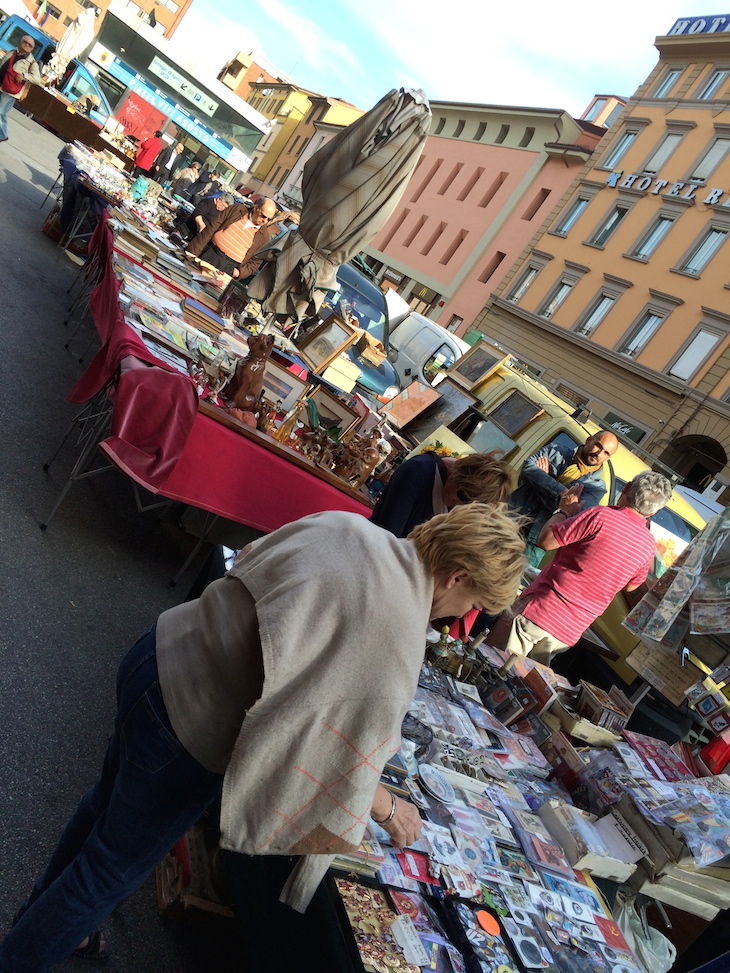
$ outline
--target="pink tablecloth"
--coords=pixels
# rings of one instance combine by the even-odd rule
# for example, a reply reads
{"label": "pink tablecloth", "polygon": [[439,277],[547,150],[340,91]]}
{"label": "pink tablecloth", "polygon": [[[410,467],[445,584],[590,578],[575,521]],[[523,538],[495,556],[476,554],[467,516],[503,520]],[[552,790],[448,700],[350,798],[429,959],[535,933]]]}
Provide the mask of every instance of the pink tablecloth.
{"label": "pink tablecloth", "polygon": [[111,232],[104,219],[95,237],[106,267],[104,278],[92,294],[91,309],[104,346],[68,396],[72,402],[86,402],[108,383],[114,402],[111,436],[99,444],[101,450],[114,465],[149,491],[196,506],[257,529],[271,531],[305,515],[331,509],[345,510],[369,516],[371,508],[287,459],[285,453],[276,453],[197,411],[197,399],[190,380],[156,359],[133,330],[124,321],[118,303],[118,285],[111,266]]}

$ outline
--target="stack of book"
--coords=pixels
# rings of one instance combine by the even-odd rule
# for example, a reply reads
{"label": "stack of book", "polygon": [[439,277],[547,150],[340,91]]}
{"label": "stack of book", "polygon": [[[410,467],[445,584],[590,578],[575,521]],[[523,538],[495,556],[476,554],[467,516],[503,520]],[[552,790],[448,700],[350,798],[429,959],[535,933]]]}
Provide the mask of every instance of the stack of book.
{"label": "stack of book", "polygon": [[225,323],[222,317],[205,304],[190,297],[185,297],[182,303],[184,315],[193,325],[212,337],[218,337],[225,328]]}

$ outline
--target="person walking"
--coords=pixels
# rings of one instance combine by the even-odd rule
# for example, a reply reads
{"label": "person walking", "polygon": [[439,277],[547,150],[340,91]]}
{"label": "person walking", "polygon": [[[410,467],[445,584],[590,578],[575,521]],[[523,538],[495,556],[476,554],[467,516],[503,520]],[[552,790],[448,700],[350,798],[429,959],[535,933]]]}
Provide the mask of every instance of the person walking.
{"label": "person walking", "polygon": [[20,39],[17,49],[6,54],[0,61],[0,142],[8,141],[8,130],[7,123],[9,112],[18,100],[23,98],[29,89],[30,84],[41,84],[40,68],[33,55],[35,40],[27,34]]}
{"label": "person walking", "polygon": [[570,492],[560,499],[559,510],[544,524],[537,543],[544,551],[557,551],[553,559],[524,591],[509,611],[503,614],[490,631],[487,643],[516,655],[527,656],[549,665],[552,656],[574,645],[589,626],[602,614],[619,591],[632,592],[645,582],[656,552],[654,538],[648,528],[647,520],[667,504],[672,494],[671,482],[660,473],[648,471],[638,475],[624,487],[617,503],[610,506],[598,506],[576,513],[581,501],[570,499]]}

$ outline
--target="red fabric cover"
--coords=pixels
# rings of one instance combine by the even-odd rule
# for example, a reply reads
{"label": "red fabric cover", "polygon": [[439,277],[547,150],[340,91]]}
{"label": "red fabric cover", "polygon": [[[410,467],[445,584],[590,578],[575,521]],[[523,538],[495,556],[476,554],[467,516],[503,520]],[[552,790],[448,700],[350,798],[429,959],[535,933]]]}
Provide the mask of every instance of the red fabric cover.
{"label": "red fabric cover", "polygon": [[157,367],[122,369],[117,384],[110,437],[100,443],[99,448],[116,466],[141,485],[155,493],[164,484],[177,461],[193,426],[197,413],[197,396],[192,385],[184,375]]}
{"label": "red fabric cover", "polygon": [[202,414],[198,414],[190,436],[175,467],[160,492],[164,496],[197,506],[232,520],[269,532],[306,515],[326,510],[343,510],[370,516],[371,508],[269,450]]}
{"label": "red fabric cover", "polygon": [[70,402],[84,403],[116,377],[112,434],[99,447],[113,464],[149,491],[196,506],[267,532],[308,514],[335,509],[370,515],[371,508],[248,438],[197,412],[197,397],[191,380],[158,360],[124,319],[118,304],[119,285],[110,266],[113,239],[104,216],[93,238],[92,254],[97,248],[107,271],[91,296],[91,311],[104,345],[68,395]]}

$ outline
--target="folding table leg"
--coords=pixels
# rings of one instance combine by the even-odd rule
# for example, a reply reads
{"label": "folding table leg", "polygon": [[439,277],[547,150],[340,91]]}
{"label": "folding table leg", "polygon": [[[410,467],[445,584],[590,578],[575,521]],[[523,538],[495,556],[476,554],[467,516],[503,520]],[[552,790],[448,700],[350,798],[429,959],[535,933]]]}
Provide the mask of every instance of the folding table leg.
{"label": "folding table leg", "polygon": [[184,574],[205,542],[219,520],[220,516],[209,512],[206,513],[204,530],[197,543],[190,554],[169,584],[171,587],[175,586]]}

